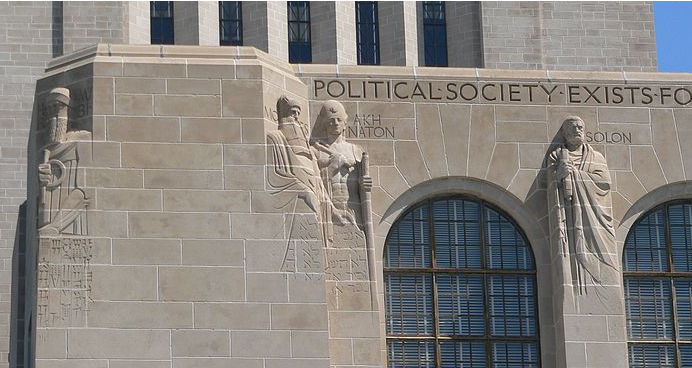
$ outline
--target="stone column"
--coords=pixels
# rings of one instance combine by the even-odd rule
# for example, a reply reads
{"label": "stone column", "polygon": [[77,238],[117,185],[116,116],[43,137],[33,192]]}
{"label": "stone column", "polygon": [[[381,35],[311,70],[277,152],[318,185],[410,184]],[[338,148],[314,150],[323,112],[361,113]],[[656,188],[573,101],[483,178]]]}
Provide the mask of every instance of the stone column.
{"label": "stone column", "polygon": [[317,1],[310,4],[312,48],[312,63],[323,64],[355,65],[357,63],[355,23],[355,2],[351,1],[327,2]]}
{"label": "stone column", "polygon": [[257,2],[251,1],[242,3],[243,9],[243,42],[244,46],[253,46],[268,53],[273,56],[283,60],[288,61],[288,36],[287,13],[286,2]]}
{"label": "stone column", "polygon": [[379,30],[381,65],[418,66],[418,41],[416,13],[416,2],[378,2]]}
{"label": "stone column", "polygon": [[174,2],[174,22],[175,44],[192,45],[219,46],[219,15],[218,2]]}

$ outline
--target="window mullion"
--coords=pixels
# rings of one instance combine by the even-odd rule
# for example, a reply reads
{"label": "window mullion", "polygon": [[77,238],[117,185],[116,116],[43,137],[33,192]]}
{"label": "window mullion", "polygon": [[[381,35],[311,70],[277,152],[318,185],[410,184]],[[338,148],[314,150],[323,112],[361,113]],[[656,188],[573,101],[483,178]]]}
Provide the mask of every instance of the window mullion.
{"label": "window mullion", "polygon": [[431,253],[430,255],[432,272],[431,278],[433,283],[432,288],[433,297],[432,304],[433,322],[434,320],[433,332],[435,340],[435,366],[439,368],[441,365],[441,357],[439,339],[440,335],[439,330],[438,295],[437,284],[437,273],[434,272],[437,265],[435,231],[433,209],[432,200],[427,200],[428,214],[427,222],[428,230],[428,235],[430,244],[429,249]]}
{"label": "window mullion", "polygon": [[[485,335],[486,339],[485,344],[486,363],[489,367],[492,360],[492,340],[490,339],[491,335],[491,318],[489,309],[490,305],[489,301],[488,274],[484,271],[482,276],[483,282],[483,290],[485,329]],[[487,271],[486,252],[486,245],[487,241],[486,236],[486,215],[485,202],[479,201],[479,212],[480,217],[479,221],[480,235],[481,270]]]}

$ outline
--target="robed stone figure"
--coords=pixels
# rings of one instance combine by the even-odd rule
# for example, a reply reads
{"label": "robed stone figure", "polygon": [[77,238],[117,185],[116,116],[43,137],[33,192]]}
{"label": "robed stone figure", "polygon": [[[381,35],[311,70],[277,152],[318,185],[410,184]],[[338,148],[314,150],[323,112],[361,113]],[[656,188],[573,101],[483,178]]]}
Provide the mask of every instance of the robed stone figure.
{"label": "robed stone figure", "polygon": [[615,231],[613,225],[611,190],[611,179],[605,158],[590,145],[584,141],[585,133],[584,121],[580,117],[570,116],[564,120],[559,133],[563,142],[548,155],[546,164],[548,180],[548,200],[551,235],[551,243],[555,251],[561,255],[564,278],[563,282],[570,284],[580,294],[588,293],[590,286],[602,285],[602,275],[607,268],[616,269],[616,252]]}

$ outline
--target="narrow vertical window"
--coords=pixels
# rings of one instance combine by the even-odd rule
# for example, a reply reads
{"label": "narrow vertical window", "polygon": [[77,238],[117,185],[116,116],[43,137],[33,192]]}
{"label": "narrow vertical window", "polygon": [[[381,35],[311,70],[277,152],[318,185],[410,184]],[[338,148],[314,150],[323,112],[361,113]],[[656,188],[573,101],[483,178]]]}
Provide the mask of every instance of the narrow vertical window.
{"label": "narrow vertical window", "polygon": [[288,18],[289,63],[312,63],[310,24],[310,5],[308,1],[289,1],[287,6]]}
{"label": "narrow vertical window", "polygon": [[220,41],[220,45],[227,46],[243,46],[242,21],[242,3],[239,1],[219,1],[219,21]]}
{"label": "narrow vertical window", "polygon": [[441,1],[423,2],[424,47],[425,57],[425,66],[448,66],[447,53],[446,26],[445,4]]}
{"label": "narrow vertical window", "polygon": [[173,1],[152,1],[150,4],[151,44],[174,44],[174,20]]}
{"label": "narrow vertical window", "polygon": [[359,65],[380,65],[379,40],[378,11],[377,1],[358,1],[356,4],[356,22],[357,44],[357,56]]}

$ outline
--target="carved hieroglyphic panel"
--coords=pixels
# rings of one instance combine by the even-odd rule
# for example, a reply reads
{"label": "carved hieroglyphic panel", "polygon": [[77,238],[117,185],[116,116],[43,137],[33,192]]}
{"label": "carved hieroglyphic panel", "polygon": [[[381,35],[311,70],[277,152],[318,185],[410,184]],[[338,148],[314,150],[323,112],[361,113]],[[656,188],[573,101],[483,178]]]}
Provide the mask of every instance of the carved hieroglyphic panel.
{"label": "carved hieroglyphic panel", "polygon": [[40,239],[39,248],[37,310],[37,327],[72,327],[85,326],[88,303],[92,277],[90,266],[90,262],[93,255],[93,239],[80,237],[58,237]]}

